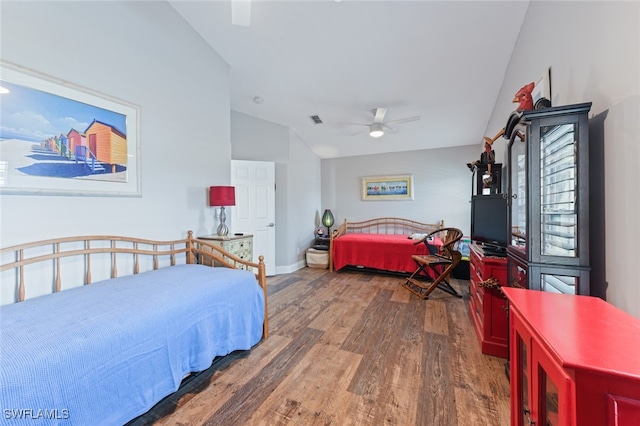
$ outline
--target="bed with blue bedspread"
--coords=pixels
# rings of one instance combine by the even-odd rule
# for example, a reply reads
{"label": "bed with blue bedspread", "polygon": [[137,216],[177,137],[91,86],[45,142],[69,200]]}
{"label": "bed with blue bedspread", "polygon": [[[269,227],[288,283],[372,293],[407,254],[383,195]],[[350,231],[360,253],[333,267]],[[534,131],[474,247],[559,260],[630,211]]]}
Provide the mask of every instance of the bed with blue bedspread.
{"label": "bed with blue bedspread", "polygon": [[[195,239],[189,234],[182,250],[172,241],[163,252],[171,257],[170,266],[162,267],[156,256],[151,270],[135,273],[140,266],[138,257],[149,250],[140,249],[140,241],[127,245],[120,239],[113,247],[68,249],[86,257],[97,250],[108,251],[110,257],[135,256],[134,273],[55,292],[0,307],[0,404],[2,424],[27,424],[114,425],[123,424],[146,412],[164,397],[177,390],[186,375],[207,369],[215,358],[239,350],[249,350],[267,335],[266,286],[263,264],[243,261],[204,241]],[[24,279],[19,270],[24,263],[15,268],[15,281],[18,295],[24,294]],[[53,281],[58,282],[64,268],[58,266]],[[178,264],[175,257],[185,252],[185,263]],[[205,257],[212,259],[209,266],[200,264]],[[47,258],[50,254],[38,254],[34,258]],[[3,265],[3,275],[13,269]],[[159,252],[159,246],[150,251]]]}

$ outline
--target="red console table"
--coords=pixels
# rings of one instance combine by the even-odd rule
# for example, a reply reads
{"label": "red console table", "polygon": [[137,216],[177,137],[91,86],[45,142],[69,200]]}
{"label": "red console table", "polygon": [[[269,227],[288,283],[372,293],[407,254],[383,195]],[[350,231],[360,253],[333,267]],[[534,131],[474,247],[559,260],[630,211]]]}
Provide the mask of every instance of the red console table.
{"label": "red console table", "polygon": [[[499,287],[507,284],[507,259],[504,257],[486,256],[482,248],[476,244],[472,244],[470,252],[470,293],[469,310],[482,351],[485,354],[504,358],[508,357],[508,325],[506,308],[507,302]],[[490,285],[483,285],[492,278]]]}
{"label": "red console table", "polygon": [[509,302],[510,346],[511,426],[531,425],[628,426],[640,426],[640,320],[596,297],[551,293],[523,289],[502,287]]}

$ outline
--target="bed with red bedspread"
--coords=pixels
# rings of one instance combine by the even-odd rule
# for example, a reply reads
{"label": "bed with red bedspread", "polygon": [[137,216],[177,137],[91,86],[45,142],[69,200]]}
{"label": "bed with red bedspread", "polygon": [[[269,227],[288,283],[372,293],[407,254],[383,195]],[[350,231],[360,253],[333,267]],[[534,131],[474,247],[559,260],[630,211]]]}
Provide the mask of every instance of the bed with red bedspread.
{"label": "bed with red bedspread", "polygon": [[[442,220],[437,224],[428,224],[400,218],[379,218],[358,222],[351,222],[345,221],[330,237],[330,271],[338,271],[348,266],[393,272],[412,273],[416,268],[416,264],[410,257],[415,254],[425,254],[429,252],[427,245],[421,242],[416,244],[420,237],[445,226]],[[434,241],[430,243],[438,246],[438,241]]]}

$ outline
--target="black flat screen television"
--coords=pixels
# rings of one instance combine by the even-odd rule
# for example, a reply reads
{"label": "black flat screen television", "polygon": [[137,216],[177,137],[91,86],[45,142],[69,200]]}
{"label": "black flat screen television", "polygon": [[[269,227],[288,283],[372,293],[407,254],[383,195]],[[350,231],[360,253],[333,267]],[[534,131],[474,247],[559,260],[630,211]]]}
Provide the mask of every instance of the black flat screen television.
{"label": "black flat screen television", "polygon": [[501,193],[494,195],[480,195],[472,197],[471,214],[471,239],[479,243],[484,247],[485,251],[490,251],[495,254],[506,253],[509,235],[507,217],[508,212],[507,203],[507,199],[503,197]]}

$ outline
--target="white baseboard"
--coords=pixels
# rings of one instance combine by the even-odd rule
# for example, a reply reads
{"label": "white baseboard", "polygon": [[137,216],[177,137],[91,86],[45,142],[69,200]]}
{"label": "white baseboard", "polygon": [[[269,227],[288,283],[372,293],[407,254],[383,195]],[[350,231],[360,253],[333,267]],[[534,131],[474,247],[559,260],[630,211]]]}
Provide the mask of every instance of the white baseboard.
{"label": "white baseboard", "polygon": [[276,266],[275,271],[276,275],[291,273],[303,268],[306,267],[306,261],[304,260],[300,260],[294,264],[285,266]]}

